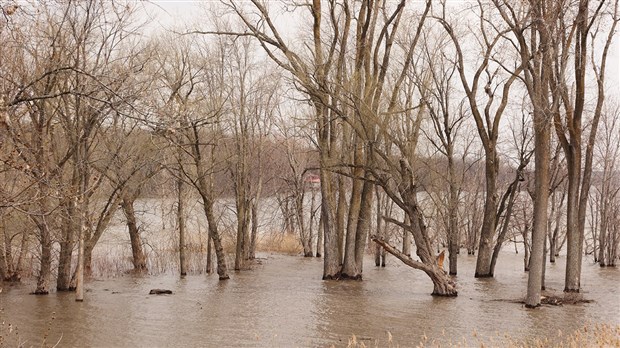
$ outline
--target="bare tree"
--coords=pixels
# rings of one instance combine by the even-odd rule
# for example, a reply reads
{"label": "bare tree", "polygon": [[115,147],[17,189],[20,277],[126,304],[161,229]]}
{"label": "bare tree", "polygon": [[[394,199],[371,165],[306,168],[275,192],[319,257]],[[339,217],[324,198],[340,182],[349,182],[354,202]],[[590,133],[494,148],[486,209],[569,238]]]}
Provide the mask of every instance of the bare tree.
{"label": "bare tree", "polygon": [[[496,24],[497,13],[486,4],[478,2],[477,11],[479,21],[477,30],[474,34],[477,39],[480,52],[480,57],[476,63],[473,77],[467,77],[467,71],[468,67],[465,62],[466,57],[461,46],[462,38],[446,16],[446,4],[444,3],[441,16],[436,16],[450,37],[456,51],[456,67],[471,110],[485,154],[486,198],[475,273],[475,277],[492,277],[491,261],[494,244],[494,237],[498,228],[498,211],[499,207],[498,186],[498,178],[500,163],[497,145],[499,137],[499,125],[509,100],[511,87],[518,78],[524,67],[523,63],[510,66],[506,63],[503,52],[509,43],[504,35],[511,30],[509,26]],[[481,100],[480,92],[484,92],[484,104]],[[498,93],[499,101],[495,100]]]}
{"label": "bare tree", "polygon": [[[603,167],[601,176],[594,185],[599,204],[591,219],[598,223],[598,261],[601,267],[610,266],[615,266],[618,244],[617,211],[617,207],[620,196],[620,178],[618,174],[618,161],[620,157],[620,137],[618,136],[620,127],[619,122],[620,110],[616,105],[615,109],[607,108],[609,111],[603,113],[602,118],[600,140],[597,145],[600,161],[599,167]],[[596,247],[592,250],[596,254]]]}
{"label": "bare tree", "polygon": [[227,264],[217,220],[214,210],[216,191],[214,187],[214,171],[222,170],[221,165],[216,158],[214,151],[218,141],[222,138],[221,119],[229,92],[225,87],[222,47],[217,45],[212,53],[206,49],[206,43],[192,40],[187,36],[175,37],[172,43],[159,42],[157,48],[158,56],[152,73],[158,81],[156,106],[160,104],[162,119],[152,121],[156,127],[156,132],[167,139],[178,149],[177,153],[176,164],[168,169],[178,171],[175,175],[190,184],[199,194],[208,225],[209,238],[213,243],[217,260],[217,272],[221,281],[229,278]]}

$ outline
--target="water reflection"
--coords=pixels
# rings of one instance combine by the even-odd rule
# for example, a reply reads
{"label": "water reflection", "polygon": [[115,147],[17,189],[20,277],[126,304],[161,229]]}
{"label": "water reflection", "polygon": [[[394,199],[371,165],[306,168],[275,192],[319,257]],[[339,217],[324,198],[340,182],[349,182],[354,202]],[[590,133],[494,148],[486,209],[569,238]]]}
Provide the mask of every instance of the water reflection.
{"label": "water reflection", "polygon": [[[558,331],[569,332],[589,323],[620,323],[620,294],[618,288],[620,273],[617,269],[602,269],[585,261],[583,283],[586,297],[595,301],[589,304],[527,310],[520,305],[506,301],[524,298],[527,277],[522,270],[522,256],[506,253],[498,261],[496,279],[473,279],[475,258],[464,255],[459,259],[459,298],[431,298],[432,285],[423,273],[411,269],[392,259],[386,268],[375,268],[367,264],[364,282],[321,281],[322,260],[271,255],[253,270],[233,274],[229,281],[219,282],[216,276],[188,276],[181,280],[174,275],[136,277],[129,276],[87,283],[86,302],[76,303],[72,293],[56,293],[40,297],[27,295],[33,284],[6,286],[0,296],[1,318],[18,326],[20,336],[27,346],[38,346],[47,333],[47,343],[60,341],[62,346],[142,346],[277,347],[346,345],[348,338],[355,333],[360,340],[386,342],[388,331],[392,333],[395,343],[411,347],[424,337],[444,343],[457,342],[466,337],[469,343],[475,344],[474,331],[480,337],[487,338],[506,333],[518,338],[556,337]],[[547,271],[547,286],[561,293],[564,274],[563,259]],[[174,295],[150,296],[147,292],[153,288],[166,288],[174,291]]]}

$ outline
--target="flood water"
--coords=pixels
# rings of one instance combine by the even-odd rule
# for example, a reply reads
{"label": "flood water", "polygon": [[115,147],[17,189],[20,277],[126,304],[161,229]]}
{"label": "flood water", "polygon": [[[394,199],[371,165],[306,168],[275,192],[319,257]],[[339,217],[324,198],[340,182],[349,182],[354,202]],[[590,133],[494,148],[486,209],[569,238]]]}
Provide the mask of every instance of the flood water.
{"label": "flood water", "polygon": [[[412,269],[391,258],[386,268],[376,268],[369,258],[365,264],[364,281],[328,282],[321,280],[322,260],[291,256],[262,254],[262,264],[254,266],[253,270],[231,274],[231,280],[220,282],[216,276],[195,275],[180,279],[175,275],[143,276],[127,276],[87,282],[86,300],[82,303],[74,302],[74,293],[53,293],[47,296],[36,296],[27,294],[34,288],[32,284],[9,286],[5,285],[0,297],[1,320],[17,326],[20,339],[28,346],[39,346],[49,327],[47,343],[52,344],[60,340],[59,347],[85,346],[110,347],[313,347],[346,346],[348,339],[353,333],[369,347],[377,340],[380,346],[386,346],[388,330],[393,336],[393,342],[403,347],[414,346],[425,336],[439,343],[459,342],[464,336],[470,344],[475,344],[474,331],[478,337],[489,338],[507,334],[520,340],[558,336],[558,330],[567,333],[589,324],[602,323],[620,325],[620,273],[618,269],[601,269],[588,259],[584,264],[582,283],[585,297],[595,302],[580,305],[548,306],[529,311],[518,304],[500,300],[516,300],[524,297],[527,277],[523,270],[522,255],[507,252],[500,256],[495,279],[473,279],[475,258],[461,255],[459,261],[459,296],[455,298],[435,298],[430,295],[432,284],[423,273]],[[560,293],[563,288],[564,258],[547,270],[547,287]],[[147,295],[151,288],[166,288],[175,292],[171,295]]]}

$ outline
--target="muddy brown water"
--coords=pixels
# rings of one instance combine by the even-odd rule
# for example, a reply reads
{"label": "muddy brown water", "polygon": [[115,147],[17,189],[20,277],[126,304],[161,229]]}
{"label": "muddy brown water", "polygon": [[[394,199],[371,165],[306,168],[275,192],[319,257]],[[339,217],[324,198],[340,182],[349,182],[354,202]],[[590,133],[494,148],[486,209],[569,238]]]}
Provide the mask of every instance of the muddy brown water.
{"label": "muddy brown water", "polygon": [[[389,330],[394,342],[402,347],[414,346],[424,337],[442,344],[467,340],[467,345],[475,344],[477,338],[490,339],[507,334],[519,340],[557,337],[559,331],[566,333],[587,325],[599,323],[620,324],[620,269],[601,269],[588,260],[584,262],[582,283],[585,297],[593,302],[579,305],[551,306],[530,310],[509,301],[524,298],[527,276],[522,270],[522,255],[507,252],[500,256],[495,279],[473,279],[475,257],[459,256],[459,296],[455,298],[435,298],[429,295],[433,286],[423,273],[409,268],[392,258],[386,268],[376,268],[369,258],[365,264],[364,281],[328,282],[321,280],[322,260],[290,256],[262,254],[262,264],[254,266],[253,270],[233,274],[230,280],[220,283],[215,276],[191,275],[179,280],[177,275],[141,276],[125,276],[88,282],[85,303],[75,302],[73,293],[55,293],[45,296],[28,295],[33,288],[32,284],[9,286],[5,283],[0,298],[1,320],[16,326],[19,338],[27,346],[39,346],[47,333],[47,344],[58,342],[60,347],[310,347],[345,346],[353,333],[369,347],[376,341],[385,347]],[[563,287],[564,259],[560,259],[547,270],[547,287],[560,293]],[[148,295],[149,289],[162,288],[173,290],[173,295]],[[9,337],[9,345],[16,337],[14,331]]]}

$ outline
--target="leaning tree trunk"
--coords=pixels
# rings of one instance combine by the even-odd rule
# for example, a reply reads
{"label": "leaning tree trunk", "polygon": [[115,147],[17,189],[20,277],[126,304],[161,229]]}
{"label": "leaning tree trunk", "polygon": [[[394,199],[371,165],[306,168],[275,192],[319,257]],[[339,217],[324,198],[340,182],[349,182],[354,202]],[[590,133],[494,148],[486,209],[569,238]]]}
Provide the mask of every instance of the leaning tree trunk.
{"label": "leaning tree trunk", "polygon": [[229,279],[228,270],[226,262],[226,258],[223,247],[220,235],[217,226],[217,221],[214,215],[213,210],[213,203],[204,192],[200,192],[201,196],[203,200],[203,207],[208,224],[209,236],[213,243],[215,251],[217,262],[217,272],[220,280],[224,280]]}
{"label": "leaning tree trunk", "polygon": [[458,295],[455,282],[450,277],[443,268],[441,268],[437,262],[426,264],[412,259],[398,250],[382,239],[373,238],[373,241],[380,245],[388,252],[396,257],[410,267],[424,271],[430,278],[433,283],[433,291],[431,295],[435,296],[454,297]]}
{"label": "leaning tree trunk", "polygon": [[134,203],[133,197],[124,197],[121,203],[121,205],[127,221],[132,251],[133,263],[134,271],[139,272],[147,272],[146,258],[142,246],[142,242],[135,214]]}

